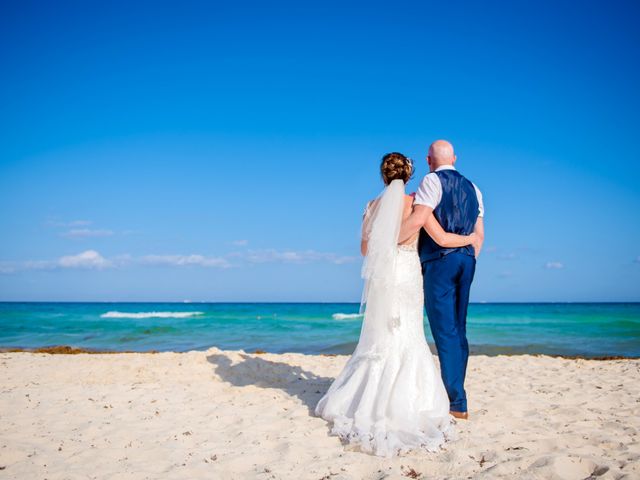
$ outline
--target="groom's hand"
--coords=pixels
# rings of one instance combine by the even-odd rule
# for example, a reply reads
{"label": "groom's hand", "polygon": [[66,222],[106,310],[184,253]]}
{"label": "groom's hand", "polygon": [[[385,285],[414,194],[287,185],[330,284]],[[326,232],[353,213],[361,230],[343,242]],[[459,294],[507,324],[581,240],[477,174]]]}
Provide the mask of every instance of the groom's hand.
{"label": "groom's hand", "polygon": [[475,258],[478,258],[483,245],[484,239],[484,228],[483,217],[478,217],[474,229],[475,239],[472,244],[474,249]]}
{"label": "groom's hand", "polygon": [[477,259],[480,253],[482,246],[482,242],[478,240],[475,240],[472,244],[474,251],[475,258]]}

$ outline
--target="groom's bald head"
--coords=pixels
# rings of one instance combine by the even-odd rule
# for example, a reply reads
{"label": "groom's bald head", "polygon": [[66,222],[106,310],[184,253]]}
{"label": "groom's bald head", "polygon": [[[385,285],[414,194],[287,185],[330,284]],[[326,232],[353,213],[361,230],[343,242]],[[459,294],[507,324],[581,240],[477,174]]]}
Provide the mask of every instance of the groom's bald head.
{"label": "groom's bald head", "polygon": [[432,171],[443,165],[453,165],[456,160],[453,147],[451,143],[445,140],[437,140],[430,145],[427,159],[431,170]]}

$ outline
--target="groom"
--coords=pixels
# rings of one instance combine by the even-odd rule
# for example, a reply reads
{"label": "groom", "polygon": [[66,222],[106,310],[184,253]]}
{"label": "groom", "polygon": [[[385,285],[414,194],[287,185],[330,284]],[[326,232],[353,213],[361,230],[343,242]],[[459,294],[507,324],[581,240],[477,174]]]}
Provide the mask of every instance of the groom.
{"label": "groom", "polygon": [[[455,169],[456,158],[452,144],[439,139],[430,146],[427,158],[431,173],[425,176],[415,196],[414,210],[410,217],[403,223],[399,238],[404,241],[420,229],[418,250],[422,266],[426,311],[439,356],[442,378],[450,400],[450,412],[454,417],[468,419],[467,400],[464,386],[469,350],[466,334],[466,319],[470,288],[475,273],[476,259],[482,246],[484,235],[482,195],[478,188]],[[422,227],[432,212],[445,231],[462,235],[476,234],[477,240],[475,244],[457,248],[444,248],[435,243]]]}

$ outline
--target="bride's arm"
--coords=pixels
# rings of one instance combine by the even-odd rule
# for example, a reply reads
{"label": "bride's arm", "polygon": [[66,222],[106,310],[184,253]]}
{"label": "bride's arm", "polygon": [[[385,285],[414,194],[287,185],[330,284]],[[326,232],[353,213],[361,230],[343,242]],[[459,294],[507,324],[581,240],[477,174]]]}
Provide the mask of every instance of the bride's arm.
{"label": "bride's arm", "polygon": [[446,232],[441,226],[433,214],[433,209],[424,205],[415,205],[413,212],[402,224],[399,236],[399,242],[403,242],[411,237],[423,227],[434,241],[440,246],[452,248],[470,245],[476,241],[476,233],[470,235],[464,236]]}
{"label": "bride's arm", "polygon": [[461,247],[472,244],[477,241],[475,232],[470,235],[465,236],[451,233],[445,231],[431,212],[428,216],[425,222],[424,227],[431,238],[440,246],[451,248]]}
{"label": "bride's arm", "polygon": [[372,202],[368,202],[368,203],[363,214],[362,224],[361,229],[361,254],[362,256],[366,256],[367,252],[368,241],[365,230],[365,221],[369,211],[369,208]]}

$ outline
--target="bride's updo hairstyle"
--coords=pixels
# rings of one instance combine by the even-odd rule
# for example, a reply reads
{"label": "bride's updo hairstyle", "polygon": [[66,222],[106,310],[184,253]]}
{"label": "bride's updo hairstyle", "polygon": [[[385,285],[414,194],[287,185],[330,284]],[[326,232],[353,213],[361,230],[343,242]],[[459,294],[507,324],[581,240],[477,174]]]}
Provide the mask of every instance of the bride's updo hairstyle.
{"label": "bride's updo hairstyle", "polygon": [[401,153],[393,152],[383,156],[380,168],[383,181],[385,185],[389,185],[394,179],[401,179],[406,184],[413,175],[414,168],[411,160]]}

